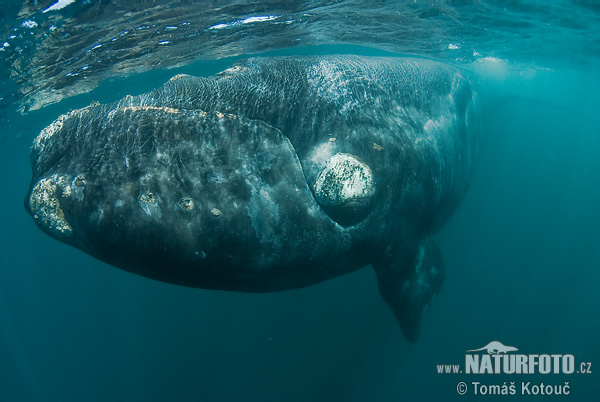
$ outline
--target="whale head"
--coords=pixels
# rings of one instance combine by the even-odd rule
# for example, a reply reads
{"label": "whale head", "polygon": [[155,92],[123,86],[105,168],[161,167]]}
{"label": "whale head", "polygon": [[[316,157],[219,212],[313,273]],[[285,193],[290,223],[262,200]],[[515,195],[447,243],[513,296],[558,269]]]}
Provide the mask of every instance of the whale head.
{"label": "whale head", "polygon": [[[76,247],[106,262],[139,274],[168,282],[202,287],[235,288],[238,281],[242,284],[240,290],[252,290],[279,286],[276,272],[318,259],[327,261],[347,252],[351,243],[345,229],[330,217],[318,202],[306,179],[298,157],[291,143],[279,130],[263,122],[230,114],[147,106],[96,105],[62,115],[37,137],[31,151],[33,177],[25,205],[39,227],[51,236]],[[316,197],[339,203],[345,194],[329,185],[332,178],[321,177]],[[329,169],[344,168],[330,164]]]}

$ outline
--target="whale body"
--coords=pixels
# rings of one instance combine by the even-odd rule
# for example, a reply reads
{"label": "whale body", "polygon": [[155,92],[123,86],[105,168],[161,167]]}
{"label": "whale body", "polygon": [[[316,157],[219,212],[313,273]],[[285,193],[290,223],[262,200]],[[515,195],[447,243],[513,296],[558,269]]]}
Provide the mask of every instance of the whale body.
{"label": "whale body", "polygon": [[213,77],[175,76],[162,87],[140,96],[130,96],[111,104],[96,104],[64,114],[38,134],[31,149],[32,181],[24,205],[42,231],[113,266],[150,278],[183,286],[246,292],[271,292],[309,286],[372,264],[377,275],[380,292],[393,311],[407,339],[416,340],[422,313],[440,290],[445,272],[441,255],[431,237],[450,218],[467,189],[480,130],[480,103],[469,77],[459,69],[430,59],[333,56],[254,58],[243,61]]}

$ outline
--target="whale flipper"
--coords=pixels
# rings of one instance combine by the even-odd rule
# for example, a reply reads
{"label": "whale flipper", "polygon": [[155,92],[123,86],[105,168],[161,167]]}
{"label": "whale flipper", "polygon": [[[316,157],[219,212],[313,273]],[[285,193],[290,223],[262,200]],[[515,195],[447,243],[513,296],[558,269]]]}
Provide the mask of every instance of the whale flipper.
{"label": "whale flipper", "polygon": [[409,258],[397,260],[389,264],[374,264],[381,295],[393,311],[406,339],[412,342],[417,342],[421,319],[425,310],[440,290],[444,276],[444,266],[440,251],[435,243],[430,239],[425,239],[416,247],[415,251]]}

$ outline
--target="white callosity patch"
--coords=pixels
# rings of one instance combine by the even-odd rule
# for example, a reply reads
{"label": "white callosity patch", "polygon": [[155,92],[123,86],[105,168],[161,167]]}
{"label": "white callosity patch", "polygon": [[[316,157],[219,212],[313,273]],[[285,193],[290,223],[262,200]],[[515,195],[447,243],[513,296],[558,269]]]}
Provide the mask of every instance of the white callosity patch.
{"label": "white callosity patch", "polygon": [[[121,101],[122,105],[110,111],[107,116],[107,120],[111,120],[119,113],[135,112],[144,111],[163,111],[172,114],[179,114],[179,109],[168,107],[162,107],[139,105],[134,105],[134,98],[129,95]],[[135,100],[138,101],[144,101],[142,100]]]}
{"label": "white callosity patch", "polygon": [[138,203],[146,215],[161,218],[162,214],[161,209],[159,204],[162,202],[158,195],[148,190],[146,190],[140,194],[138,198]]}
{"label": "white callosity patch", "polygon": [[72,195],[75,200],[81,201],[84,199],[85,179],[85,175],[83,174],[78,174],[73,180],[71,184],[71,189]]}
{"label": "white callosity patch", "polygon": [[315,196],[318,202],[323,205],[330,206],[341,205],[352,200],[372,196],[375,191],[375,185],[372,172],[368,166],[363,161],[352,155],[344,153],[339,153],[332,156],[318,176],[314,186]]}
{"label": "white callosity patch", "polygon": [[193,198],[189,197],[183,197],[178,201],[177,206],[180,210],[187,211],[193,211],[196,206],[194,201]]}
{"label": "white callosity patch", "polygon": [[190,75],[186,74],[178,74],[174,76],[168,81],[175,81],[179,80],[183,78],[190,77]]}
{"label": "white callosity patch", "polygon": [[29,205],[34,218],[37,223],[57,235],[70,236],[73,230],[69,223],[66,219],[60,204],[59,198],[64,197],[69,197],[71,194],[70,181],[67,176],[59,176],[55,174],[50,177],[39,180],[32,190],[29,201]]}
{"label": "white callosity patch", "polygon": [[179,110],[174,108],[166,107],[141,106],[132,106],[128,107],[125,107],[121,110],[126,111],[134,111],[132,112],[141,111],[164,111],[168,113],[175,114],[179,113]]}
{"label": "white callosity patch", "polygon": [[66,113],[60,116],[52,123],[48,126],[44,128],[36,138],[33,144],[33,148],[38,154],[42,153],[45,144],[47,140],[51,138],[54,134],[61,130],[63,126],[65,121],[71,117],[78,114],[80,115],[87,112],[87,108],[83,108],[85,109],[74,110],[68,113]]}
{"label": "white callosity patch", "polygon": [[217,75],[227,77],[232,75],[246,70],[246,67],[245,67],[237,65],[232,67],[231,67],[224,70],[218,73]]}

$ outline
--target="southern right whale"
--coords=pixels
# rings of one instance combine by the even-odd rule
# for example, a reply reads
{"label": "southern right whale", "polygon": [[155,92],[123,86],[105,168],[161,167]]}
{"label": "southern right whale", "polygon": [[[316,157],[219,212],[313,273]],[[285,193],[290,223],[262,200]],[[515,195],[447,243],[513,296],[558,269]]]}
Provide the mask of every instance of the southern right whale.
{"label": "southern right whale", "polygon": [[407,339],[416,340],[422,312],[440,290],[444,274],[442,258],[431,237],[449,219],[467,190],[480,129],[479,100],[468,77],[459,69],[427,59],[378,57],[332,56],[253,58],[239,63],[213,77],[176,76],[155,91],[109,104],[96,104],[64,114],[39,134],[31,149],[33,177],[24,204],[38,226],[49,235],[114,266],[147,277],[184,286],[247,292],[271,292],[308,286],[373,264],[381,293],[393,311]]}

